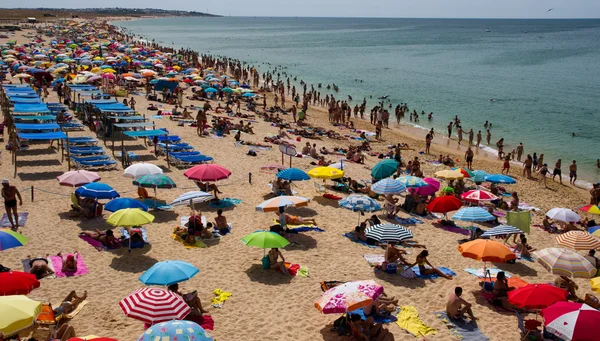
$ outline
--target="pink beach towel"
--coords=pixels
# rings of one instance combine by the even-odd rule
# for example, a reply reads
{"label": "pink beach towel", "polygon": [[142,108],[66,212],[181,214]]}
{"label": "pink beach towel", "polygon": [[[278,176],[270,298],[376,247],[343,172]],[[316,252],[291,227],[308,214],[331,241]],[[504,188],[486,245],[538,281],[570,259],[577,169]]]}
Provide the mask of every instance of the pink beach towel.
{"label": "pink beach towel", "polygon": [[81,254],[79,254],[77,258],[77,272],[62,272],[62,266],[63,262],[60,256],[49,256],[50,261],[51,261],[55,271],[56,277],[67,277],[84,275],[90,272],[85,264]]}
{"label": "pink beach towel", "polygon": [[105,251],[106,249],[106,247],[99,241],[88,236],[82,235],[78,236],[99,251]]}

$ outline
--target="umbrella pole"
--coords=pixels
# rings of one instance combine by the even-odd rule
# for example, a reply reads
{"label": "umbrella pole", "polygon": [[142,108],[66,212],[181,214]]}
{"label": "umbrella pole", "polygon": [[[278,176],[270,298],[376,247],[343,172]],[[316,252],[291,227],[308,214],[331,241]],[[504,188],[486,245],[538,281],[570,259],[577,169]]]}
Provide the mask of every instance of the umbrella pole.
{"label": "umbrella pole", "polygon": [[361,225],[360,224],[361,211],[358,211],[358,219],[357,226]]}
{"label": "umbrella pole", "polygon": [[156,187],[154,187],[154,210],[156,210],[157,198]]}

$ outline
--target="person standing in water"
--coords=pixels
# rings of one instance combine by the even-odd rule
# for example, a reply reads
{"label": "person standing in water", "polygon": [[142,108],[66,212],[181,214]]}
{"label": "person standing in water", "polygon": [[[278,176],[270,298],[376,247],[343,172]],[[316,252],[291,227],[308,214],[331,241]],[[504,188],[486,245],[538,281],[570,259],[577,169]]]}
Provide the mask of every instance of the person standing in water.
{"label": "person standing in water", "polygon": [[519,143],[519,147],[518,145],[516,152],[517,152],[517,161],[521,162],[521,160],[524,150],[523,144],[521,143]]}
{"label": "person standing in water", "polygon": [[448,131],[448,138],[451,138],[452,132],[452,128],[453,124],[454,123],[450,122],[447,127]]}
{"label": "person standing in water", "polygon": [[481,130],[479,130],[476,137],[477,139],[476,147],[480,148],[481,138],[482,140]]}
{"label": "person standing in water", "polygon": [[489,129],[487,129],[486,136],[487,143],[489,146],[491,138],[491,133]]}

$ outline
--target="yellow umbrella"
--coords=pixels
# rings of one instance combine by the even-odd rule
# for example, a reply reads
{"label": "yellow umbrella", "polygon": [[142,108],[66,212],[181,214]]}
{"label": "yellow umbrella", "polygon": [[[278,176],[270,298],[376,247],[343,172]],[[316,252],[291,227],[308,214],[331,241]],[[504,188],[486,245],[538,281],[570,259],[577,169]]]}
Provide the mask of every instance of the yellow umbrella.
{"label": "yellow umbrella", "polygon": [[124,227],[139,226],[147,224],[152,223],[155,217],[149,213],[145,212],[138,208],[125,208],[117,211],[110,215],[106,222],[114,226],[120,226]]}
{"label": "yellow umbrella", "polygon": [[600,277],[596,277],[592,279],[591,278],[590,282],[593,291],[600,293]]}
{"label": "yellow umbrella", "polygon": [[105,73],[116,73],[116,70],[115,70],[111,68],[106,68],[102,70]]}
{"label": "yellow umbrella", "polygon": [[13,295],[0,297],[0,337],[11,335],[21,330],[30,326],[34,323],[41,311],[42,302],[34,301],[23,295]]}
{"label": "yellow umbrella", "polygon": [[20,73],[22,74],[18,74],[13,77],[15,78],[27,78],[31,77],[31,75],[24,73]]}
{"label": "yellow umbrella", "polygon": [[311,170],[307,173],[311,178],[323,179],[324,180],[332,179],[336,179],[340,178],[344,176],[344,172],[341,170],[331,167],[318,167]]}
{"label": "yellow umbrella", "polygon": [[453,180],[460,179],[464,178],[464,176],[460,171],[456,170],[443,170],[435,173],[435,177],[441,178],[449,180]]}
{"label": "yellow umbrella", "polygon": [[95,67],[91,69],[90,72],[95,73],[100,73],[102,71],[99,67]]}

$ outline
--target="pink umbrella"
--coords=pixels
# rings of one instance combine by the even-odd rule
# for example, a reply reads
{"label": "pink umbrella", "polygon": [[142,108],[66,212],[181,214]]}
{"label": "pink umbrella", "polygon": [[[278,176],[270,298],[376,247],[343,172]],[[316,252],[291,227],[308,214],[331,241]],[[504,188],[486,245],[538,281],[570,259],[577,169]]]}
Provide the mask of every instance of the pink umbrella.
{"label": "pink umbrella", "polygon": [[598,333],[598,325],[600,322],[600,312],[586,304],[570,302],[558,302],[544,309],[541,313],[544,319],[545,329],[549,332],[563,339],[567,340],[590,341],[599,340]]}
{"label": "pink umbrella", "polygon": [[97,76],[93,76],[87,79],[87,82],[91,82],[102,79],[102,77],[100,76],[95,75]]}
{"label": "pink umbrella", "polygon": [[384,287],[371,280],[366,280],[360,281],[348,282],[330,289],[323,293],[321,297],[314,303],[315,307],[324,314],[337,313],[343,313],[362,308],[369,305],[383,293]]}
{"label": "pink umbrella", "polygon": [[214,164],[202,164],[193,167],[187,170],[184,174],[187,178],[191,180],[202,181],[216,181],[228,178],[231,174],[231,172],[225,168],[221,166]]}
{"label": "pink umbrella", "polygon": [[437,180],[433,178],[425,178],[422,180],[428,184],[428,186],[424,186],[416,188],[409,188],[410,193],[415,193],[415,192],[420,195],[424,195],[425,196],[430,195],[438,191],[440,187],[440,182]]}
{"label": "pink umbrella", "polygon": [[102,76],[102,78],[107,78],[113,80],[111,79],[115,79],[115,76],[113,74],[109,73],[104,73]]}
{"label": "pink umbrella", "polygon": [[166,321],[175,320],[181,320],[191,312],[190,308],[180,295],[164,289],[156,288],[142,288],[135,291],[119,302],[120,307],[125,315],[142,321],[150,324],[154,324]]}
{"label": "pink umbrella", "polygon": [[65,186],[77,187],[93,182],[97,182],[102,178],[96,172],[92,172],[84,170],[78,170],[76,171],[71,171],[67,172],[62,175],[57,177],[60,185]]}
{"label": "pink umbrella", "polygon": [[471,190],[462,194],[461,197],[465,200],[470,202],[489,201],[495,200],[499,198],[498,197],[491,193],[486,191],[480,190]]}

